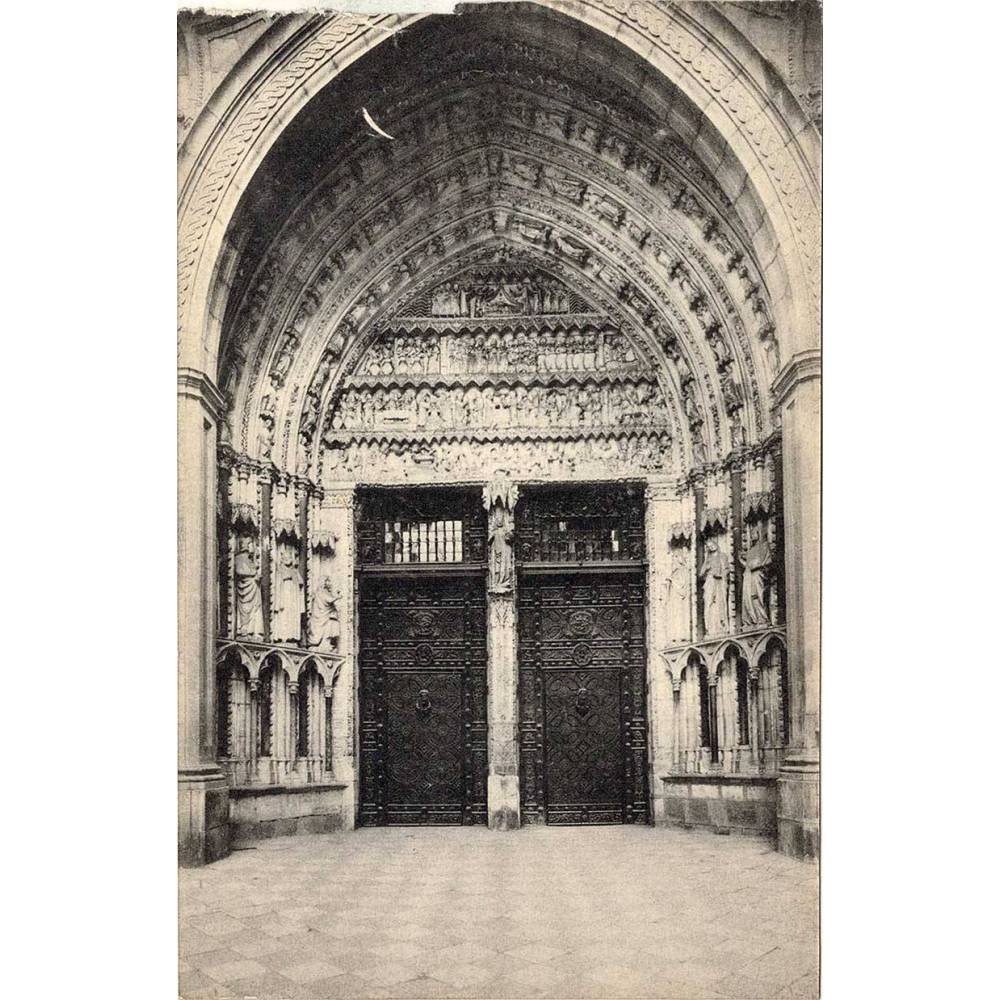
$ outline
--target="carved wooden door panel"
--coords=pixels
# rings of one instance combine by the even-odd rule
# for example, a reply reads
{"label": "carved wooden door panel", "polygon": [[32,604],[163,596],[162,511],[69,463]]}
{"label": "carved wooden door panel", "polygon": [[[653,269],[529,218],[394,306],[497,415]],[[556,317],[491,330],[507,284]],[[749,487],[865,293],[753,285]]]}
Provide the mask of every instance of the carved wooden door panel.
{"label": "carved wooden door panel", "polygon": [[361,718],[361,800],[358,821],[363,825],[441,825],[486,823],[486,696],[485,593],[481,574],[470,576],[408,578],[390,574],[362,580],[360,613]]}
{"label": "carved wooden door panel", "polygon": [[522,809],[524,819],[562,825],[649,822],[645,688],[644,587],[641,571],[632,573],[523,576],[519,585],[519,677]]}

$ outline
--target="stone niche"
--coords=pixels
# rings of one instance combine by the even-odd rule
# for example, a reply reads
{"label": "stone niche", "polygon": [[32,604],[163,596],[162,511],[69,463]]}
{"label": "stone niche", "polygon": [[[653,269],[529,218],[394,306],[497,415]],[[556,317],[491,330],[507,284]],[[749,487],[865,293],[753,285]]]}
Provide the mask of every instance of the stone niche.
{"label": "stone niche", "polygon": [[[345,796],[346,784],[333,783],[296,786],[248,786],[231,788],[229,795],[229,818],[231,842],[234,847],[276,836],[332,832],[353,826],[353,801]],[[345,809],[352,813],[345,822]]]}
{"label": "stone niche", "polygon": [[688,775],[665,776],[660,779],[663,785],[663,825],[688,829],[692,828],[710,830],[719,834],[757,835],[775,842],[777,837],[777,782],[775,777],[758,775]]}

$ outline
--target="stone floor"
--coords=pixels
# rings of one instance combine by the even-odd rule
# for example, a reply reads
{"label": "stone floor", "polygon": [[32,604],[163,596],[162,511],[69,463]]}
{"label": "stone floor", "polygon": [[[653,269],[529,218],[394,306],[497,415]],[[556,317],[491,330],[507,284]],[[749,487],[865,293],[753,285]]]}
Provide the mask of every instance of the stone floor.
{"label": "stone floor", "polygon": [[817,867],[776,854],[760,841],[678,830],[626,827],[532,827],[513,833],[493,833],[483,828],[391,828],[265,841],[210,866],[180,871],[180,995],[187,1000],[202,997],[319,998],[493,998],[706,997],[755,998],[810,997],[817,995]]}

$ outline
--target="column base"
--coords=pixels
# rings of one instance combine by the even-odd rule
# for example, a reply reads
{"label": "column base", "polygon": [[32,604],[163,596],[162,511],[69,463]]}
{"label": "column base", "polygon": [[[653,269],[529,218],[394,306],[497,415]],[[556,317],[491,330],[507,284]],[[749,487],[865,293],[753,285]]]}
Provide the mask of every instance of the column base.
{"label": "column base", "polygon": [[229,786],[225,775],[217,768],[180,770],[178,775],[178,864],[183,867],[193,867],[205,865],[226,856],[230,849],[229,810]]}
{"label": "column base", "polygon": [[488,775],[487,795],[488,827],[492,830],[515,830],[520,828],[520,804],[519,779],[517,775],[492,775]]}
{"label": "column base", "polygon": [[354,758],[334,758],[334,768],[333,773],[336,777],[336,781],[344,786],[342,802],[342,829],[346,831],[354,830],[357,824],[358,804],[358,787]]}
{"label": "column base", "polygon": [[778,849],[781,853],[801,859],[818,860],[820,853],[820,775],[818,755],[810,751],[793,751],[785,759],[778,776]]}

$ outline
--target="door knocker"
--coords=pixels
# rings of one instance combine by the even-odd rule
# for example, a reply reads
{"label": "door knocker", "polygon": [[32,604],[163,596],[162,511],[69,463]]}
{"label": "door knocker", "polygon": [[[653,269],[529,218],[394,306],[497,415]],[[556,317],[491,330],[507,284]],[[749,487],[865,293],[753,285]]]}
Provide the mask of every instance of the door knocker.
{"label": "door knocker", "polygon": [[431,707],[431,700],[427,689],[420,689],[415,705],[418,711],[425,712],[429,711]]}
{"label": "door knocker", "polygon": [[579,715],[584,716],[590,711],[589,691],[584,687],[580,687],[577,693],[575,705],[575,710]]}

